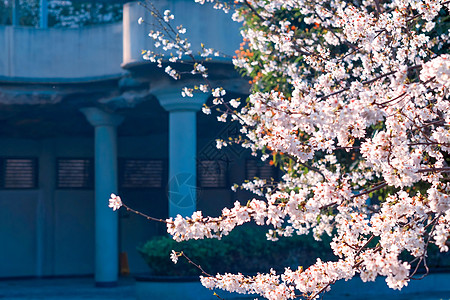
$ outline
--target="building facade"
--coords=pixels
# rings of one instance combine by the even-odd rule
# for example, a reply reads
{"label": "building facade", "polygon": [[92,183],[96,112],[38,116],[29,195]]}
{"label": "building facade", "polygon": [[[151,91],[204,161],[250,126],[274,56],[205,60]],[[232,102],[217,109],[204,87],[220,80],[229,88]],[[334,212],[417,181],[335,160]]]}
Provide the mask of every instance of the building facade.
{"label": "building facade", "polygon": [[[244,192],[231,193],[230,186],[252,176],[273,177],[275,170],[252,159],[243,148],[233,146],[219,152],[215,147],[216,138],[225,139],[239,135],[238,125],[221,123],[199,112],[202,104],[213,100],[204,94],[187,99],[181,98],[181,86],[201,83],[201,78],[192,76],[180,81],[172,80],[163,70],[142,59],[142,49],[155,49],[148,35],[152,25],[138,25],[137,18],[151,19],[147,11],[135,2],[124,4],[123,23],[92,26],[73,29],[0,26],[0,241],[0,278],[28,276],[65,276],[94,274],[98,285],[115,285],[119,271],[119,253],[126,253],[131,273],[147,272],[147,267],[135,249],[153,236],[165,234],[165,224],[152,222],[126,211],[113,212],[108,206],[109,195],[116,192],[131,207],[157,218],[190,214],[199,208],[206,214],[218,215],[222,207],[231,205],[236,200],[249,198]],[[231,21],[230,16],[188,0],[155,2],[160,10],[169,9],[175,14],[177,23],[187,28],[189,41],[199,49],[201,43],[231,54],[240,46],[239,26]],[[250,87],[234,70],[230,60],[219,58],[208,63],[212,84],[226,88],[230,97],[245,97]]]}

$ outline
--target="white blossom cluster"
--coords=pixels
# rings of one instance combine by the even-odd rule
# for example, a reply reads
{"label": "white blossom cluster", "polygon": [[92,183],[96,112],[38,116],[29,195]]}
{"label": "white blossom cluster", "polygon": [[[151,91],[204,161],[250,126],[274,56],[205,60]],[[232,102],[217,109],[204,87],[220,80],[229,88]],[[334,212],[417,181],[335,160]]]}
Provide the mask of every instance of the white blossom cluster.
{"label": "white blossom cluster", "polygon": [[[399,289],[407,285],[420,266],[426,266],[427,249],[430,244],[436,244],[442,252],[449,251],[450,225],[450,185],[449,181],[450,133],[450,55],[442,51],[449,42],[449,33],[437,35],[435,30],[439,23],[439,14],[448,14],[450,2],[441,0],[348,1],[332,0],[305,1],[301,0],[238,0],[232,19],[243,23],[242,34],[246,48],[232,60],[235,66],[254,78],[252,82],[254,89],[244,106],[239,99],[224,100],[226,92],[223,88],[207,86],[182,89],[182,95],[191,98],[193,91],[212,92],[214,106],[225,106],[219,121],[233,120],[241,122],[243,139],[238,141],[265,160],[272,155],[279,158],[279,165],[285,173],[280,182],[257,179],[242,184],[241,188],[254,192],[260,198],[235,202],[233,208],[224,208],[220,217],[206,217],[199,211],[188,217],[179,216],[166,220],[168,232],[178,241],[207,238],[219,238],[231,232],[235,227],[251,221],[273,227],[268,233],[268,239],[277,240],[278,236],[313,233],[317,240],[324,234],[332,236],[331,248],[337,257],[337,261],[325,262],[319,260],[308,268],[248,276],[240,274],[221,274],[201,277],[206,288],[219,288],[232,292],[255,294],[271,299],[294,299],[300,295],[313,300],[339,280],[348,280],[357,275],[364,281],[373,281],[379,276],[384,276],[389,287]],[[173,62],[193,55],[187,40],[179,38],[183,33],[166,27],[166,31],[150,32],[156,46],[175,51]],[[194,61],[192,74],[200,74],[206,79],[208,70],[193,57]],[[232,11],[232,7],[224,2],[212,0],[195,0],[200,3],[213,2],[217,8]],[[163,67],[163,59],[150,52],[145,53],[147,58]],[[352,156],[353,163],[345,166],[337,154]],[[214,55],[215,51],[202,46],[201,58]],[[170,12],[158,15],[166,25],[173,18]],[[165,71],[173,78],[181,77],[170,65]],[[269,76],[278,86],[267,88],[264,76]],[[414,261],[401,261],[401,253],[410,253]],[[299,18],[309,29],[298,29]],[[230,142],[217,140],[218,149]],[[376,203],[370,203],[375,194],[379,199]],[[203,111],[209,115],[210,107],[204,106]],[[289,19],[281,16],[290,14],[296,18]],[[170,39],[170,29],[177,37]],[[251,59],[256,52],[258,59]]]}

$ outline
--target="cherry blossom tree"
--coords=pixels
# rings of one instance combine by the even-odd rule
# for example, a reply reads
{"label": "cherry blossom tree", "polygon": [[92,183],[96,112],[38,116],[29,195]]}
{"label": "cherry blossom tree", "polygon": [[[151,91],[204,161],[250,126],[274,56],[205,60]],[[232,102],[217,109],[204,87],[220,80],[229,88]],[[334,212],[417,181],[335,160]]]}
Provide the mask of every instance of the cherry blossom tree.
{"label": "cherry blossom tree", "polygon": [[[258,197],[236,202],[232,208],[224,208],[220,217],[206,217],[199,210],[189,217],[179,216],[165,220],[168,232],[178,241],[207,238],[220,238],[242,224],[252,221],[259,225],[269,225],[268,239],[275,240],[279,237],[312,233],[318,241],[323,234],[333,236],[331,247],[337,258],[333,261],[319,260],[308,268],[286,269],[281,275],[273,272],[251,276],[236,274],[203,275],[200,282],[207,288],[218,288],[233,292],[255,294],[271,299],[316,298],[339,280],[348,280],[358,275],[363,281],[373,281],[379,276],[385,276],[389,288],[400,289],[408,284],[420,268],[427,269],[427,251],[432,243],[443,253],[449,250],[450,224],[450,154],[450,57],[448,53],[450,0],[356,0],[352,1],[332,0],[238,0],[232,5],[225,1],[195,0],[200,3],[213,2],[215,7],[231,13],[234,20],[242,24],[243,43],[233,59],[234,66],[251,79],[252,91],[247,100],[235,99],[225,101],[226,90],[208,82],[208,71],[197,57],[209,58],[220,53],[203,45],[199,56],[193,54],[189,42],[183,38],[186,28],[172,24],[174,18],[170,11],[159,13],[150,3],[146,6],[156,18],[159,29],[149,33],[163,52],[146,51],[144,57],[156,63],[175,79],[183,77],[170,63],[191,58],[193,68],[191,73],[201,75],[206,83],[197,87],[185,87],[181,92],[186,98],[197,92],[213,92],[213,107],[204,106],[203,112],[210,113],[211,108],[221,108],[220,121],[240,122],[242,136],[232,142],[241,144],[263,160],[270,159],[285,173],[279,182],[257,179],[232,187],[252,190]],[[123,205],[119,196],[112,195],[110,206],[116,209]],[[218,147],[227,146],[230,141],[217,141]],[[182,253],[171,253],[174,262]]]}

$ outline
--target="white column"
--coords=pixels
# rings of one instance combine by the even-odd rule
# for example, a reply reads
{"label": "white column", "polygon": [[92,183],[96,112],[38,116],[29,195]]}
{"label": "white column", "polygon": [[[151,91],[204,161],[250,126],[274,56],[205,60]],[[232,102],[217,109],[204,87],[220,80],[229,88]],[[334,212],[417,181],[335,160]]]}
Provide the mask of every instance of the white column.
{"label": "white column", "polygon": [[19,0],[12,0],[12,25],[15,26],[19,26],[20,13],[20,9]]}
{"label": "white column", "polygon": [[181,90],[177,88],[163,90],[159,90],[153,93],[158,99],[162,107],[169,112],[169,180],[168,185],[169,217],[175,217],[179,214],[183,216],[191,216],[196,209],[197,194],[196,153],[197,134],[196,123],[196,114],[205,102],[209,95],[205,94],[196,94],[191,98],[183,98],[181,95]]}
{"label": "white column", "polygon": [[97,108],[92,107],[81,109],[87,119],[95,128],[95,277],[96,285],[100,287],[109,287],[117,285],[119,260],[118,245],[118,213],[108,207],[110,195],[112,193],[117,193],[117,138],[116,127],[123,121],[123,117],[107,113]]}
{"label": "white column", "polygon": [[48,4],[47,0],[40,0],[40,4],[39,23],[39,28],[47,28],[48,26]]}

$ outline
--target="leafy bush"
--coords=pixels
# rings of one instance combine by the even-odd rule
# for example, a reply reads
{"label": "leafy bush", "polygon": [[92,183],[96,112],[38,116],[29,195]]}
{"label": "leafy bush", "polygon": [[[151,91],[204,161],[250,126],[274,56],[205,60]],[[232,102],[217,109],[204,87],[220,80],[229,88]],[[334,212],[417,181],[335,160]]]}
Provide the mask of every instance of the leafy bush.
{"label": "leafy bush", "polygon": [[258,272],[267,272],[272,268],[278,271],[283,271],[285,267],[297,268],[299,266],[308,266],[316,261],[317,256],[323,259],[332,259],[333,256],[329,247],[329,238],[325,237],[323,242],[315,242],[311,236],[296,236],[289,238],[281,238],[276,242],[268,241],[265,237],[266,228],[247,226],[236,229],[227,236],[219,240],[214,239],[192,240],[178,243],[170,237],[160,236],[152,239],[137,249],[147,263],[151,270],[152,275],[163,276],[185,276],[200,275],[200,271],[181,257],[176,265],[168,258],[172,250],[182,251],[194,262],[199,265],[207,272],[211,274],[230,272],[240,272],[246,274],[254,274]]}

